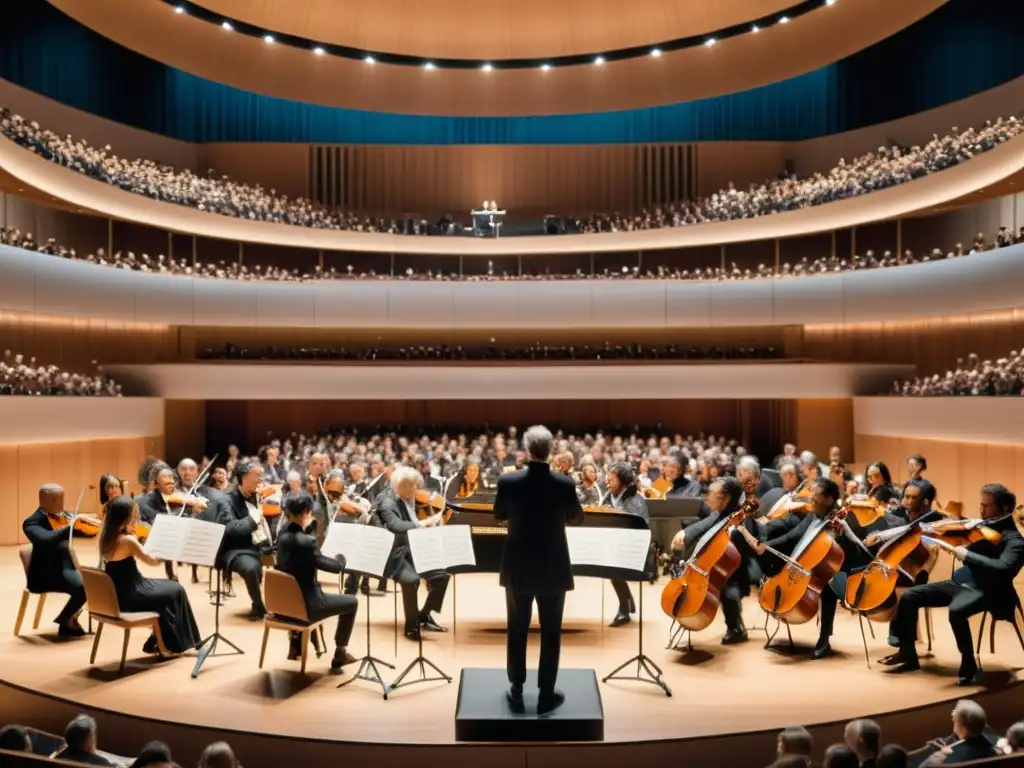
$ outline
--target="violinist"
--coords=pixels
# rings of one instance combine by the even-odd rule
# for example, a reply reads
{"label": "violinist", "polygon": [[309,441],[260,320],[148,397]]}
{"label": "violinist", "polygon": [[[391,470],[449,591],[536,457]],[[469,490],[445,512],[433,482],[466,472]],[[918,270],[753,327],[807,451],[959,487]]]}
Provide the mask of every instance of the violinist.
{"label": "violinist", "polygon": [[982,486],[980,494],[980,513],[987,526],[1001,535],[998,544],[985,538],[968,546],[953,547],[944,543],[939,545],[950,550],[955,559],[963,563],[948,580],[916,586],[904,592],[897,607],[895,622],[899,648],[898,652],[883,661],[888,665],[895,665],[894,672],[918,671],[920,666],[914,642],[919,608],[924,607],[949,607],[949,621],[962,657],[958,678],[958,685],[971,685],[978,671],[968,618],[983,611],[992,611],[996,617],[1013,617],[1017,602],[1013,581],[1024,564],[1024,539],[1017,529],[1014,519],[1016,496],[1000,483]]}
{"label": "violinist", "polygon": [[266,447],[261,448],[258,455],[259,460],[263,468],[264,476],[264,482],[271,485],[280,485],[284,483],[285,477],[285,472],[279,461],[279,448],[275,445],[271,445]]}
{"label": "violinist", "polygon": [[[615,508],[649,521],[649,515],[645,498],[637,490],[636,479],[632,468],[627,462],[616,462],[609,467],[606,476],[606,483],[610,496],[609,505]],[[611,583],[619,601],[618,611],[609,626],[618,627],[630,623],[631,614],[635,612],[635,603],[628,583],[624,580],[612,579]]]}
{"label": "violinist", "polygon": [[424,454],[418,454],[413,457],[412,464],[420,473],[423,483],[422,487],[432,493],[441,493],[442,489],[442,485],[441,480],[431,474],[431,467],[429,459]]}
{"label": "violinist", "polygon": [[[723,645],[747,642],[748,636],[742,620],[741,598],[750,594],[752,584],[760,582],[761,571],[751,545],[735,530],[730,538],[741,554],[740,565],[729,578],[722,593],[722,609],[726,621],[727,631],[722,640]],[[681,550],[684,560],[689,558],[700,539],[713,527],[739,509],[744,498],[744,488],[736,478],[723,477],[710,484],[705,502],[711,511],[709,515],[676,534],[671,543],[672,550]],[[756,533],[756,524],[752,518],[747,518],[742,525],[752,535]]]}
{"label": "violinist", "polygon": [[882,504],[886,504],[891,500],[897,498],[897,492],[892,483],[891,474],[887,466],[882,462],[873,462],[867,465],[864,476],[867,487],[867,495]]}
{"label": "violinist", "polygon": [[[768,522],[760,532],[761,542],[749,529],[742,527],[737,530],[760,557],[778,561],[777,557],[766,550],[773,549],[787,556],[792,555],[812,526],[825,520],[833,511],[840,498],[840,490],[832,480],[820,479],[811,486],[811,513],[800,515],[791,513],[779,519]],[[819,638],[811,658],[819,659],[831,654],[830,639],[837,601],[838,587],[831,586],[821,591],[821,624]],[[775,563],[763,562],[766,571],[779,572]],[[841,589],[845,592],[845,581]]]}
{"label": "violinist", "polygon": [[352,497],[361,497],[366,493],[368,485],[366,478],[366,466],[358,462],[354,462],[349,465],[348,472],[350,483],[346,489],[346,494]]}
{"label": "violinist", "polygon": [[801,479],[797,464],[792,462],[783,462],[779,469],[779,476],[782,484],[782,488],[773,488],[764,493],[760,499],[761,509],[764,514],[771,512],[783,496],[788,496],[795,493],[800,485]]}
{"label": "violinist", "polygon": [[[209,502],[204,498],[197,496],[188,496],[177,488],[177,476],[169,466],[165,465],[157,470],[155,477],[155,488],[138,498],[141,521],[152,526],[158,514],[169,514],[190,516],[207,508]],[[172,561],[165,561],[165,570],[168,579],[177,580]],[[187,467],[190,460],[184,459],[179,466]]]}
{"label": "violinist", "polygon": [[124,494],[125,481],[121,480],[114,475],[109,473],[101,475],[98,487],[99,501],[101,508],[105,508],[109,501]]}
{"label": "violinist", "polygon": [[824,478],[828,468],[821,464],[816,456],[813,452],[804,450],[799,457],[801,475],[803,480],[808,484],[815,482],[819,479]]}
{"label": "violinist", "polygon": [[[85,633],[77,618],[86,601],[82,578],[75,566],[69,550],[69,532],[64,517],[65,491],[59,484],[49,483],[38,489],[38,509],[23,522],[23,532],[33,547],[27,577],[27,585],[30,591],[37,594],[52,592],[61,592],[69,595],[69,599],[55,620],[59,637],[82,637]],[[97,525],[102,525],[100,520],[92,518]]]}
{"label": "violinist", "polygon": [[251,602],[250,619],[261,619],[266,613],[261,592],[262,569],[261,560],[266,544],[256,544],[253,535],[260,528],[261,508],[257,491],[262,481],[262,468],[259,464],[241,460],[235,464],[236,488],[228,494],[225,503],[209,507],[216,512],[204,516],[212,521],[224,525],[226,529],[217,558],[216,565],[221,570],[239,574],[244,580]]}
{"label": "violinist", "polygon": [[701,494],[699,484],[685,476],[682,462],[678,455],[672,454],[664,458],[662,462],[661,475],[672,484],[665,492],[664,498],[699,498]]}

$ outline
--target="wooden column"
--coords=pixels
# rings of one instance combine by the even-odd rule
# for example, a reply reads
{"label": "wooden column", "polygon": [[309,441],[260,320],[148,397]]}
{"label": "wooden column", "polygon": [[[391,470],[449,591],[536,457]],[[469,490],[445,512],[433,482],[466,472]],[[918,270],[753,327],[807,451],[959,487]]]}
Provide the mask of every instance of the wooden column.
{"label": "wooden column", "polygon": [[192,260],[193,270],[195,271],[197,267],[198,262],[197,251],[197,240],[196,236],[192,236]]}
{"label": "wooden column", "polygon": [[897,263],[902,265],[903,253],[903,244],[902,223],[902,219],[896,219],[897,235]]}
{"label": "wooden column", "polygon": [[781,239],[776,239],[774,243],[775,249],[775,274],[779,274],[781,270]]}
{"label": "wooden column", "polygon": [[107,248],[108,246],[108,258],[112,256],[114,252],[114,232],[113,234],[114,224],[113,219],[108,219]]}
{"label": "wooden column", "polygon": [[851,228],[851,259],[856,256],[857,252],[857,229],[855,226]]}

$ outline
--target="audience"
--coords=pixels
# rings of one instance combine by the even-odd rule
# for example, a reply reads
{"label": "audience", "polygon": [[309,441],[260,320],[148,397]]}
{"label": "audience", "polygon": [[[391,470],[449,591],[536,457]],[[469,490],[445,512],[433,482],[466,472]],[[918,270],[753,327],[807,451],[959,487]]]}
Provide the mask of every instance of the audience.
{"label": "audience", "polygon": [[1016,752],[1024,751],[1024,720],[1015,723],[1008,728],[1005,736],[998,741],[996,747],[997,752],[1003,754],[1010,754]]}
{"label": "audience", "polygon": [[206,747],[199,761],[199,768],[238,768],[239,765],[229,744],[225,742],[216,742]]}
{"label": "audience", "polygon": [[874,764],[875,768],[907,768],[909,761],[909,757],[907,752],[901,745],[891,744],[882,747]]}
{"label": "audience", "polygon": [[358,272],[351,266],[344,270],[314,268],[310,270],[257,265],[241,265],[237,262],[195,263],[189,258],[178,259],[119,251],[109,255],[101,247],[93,254],[80,254],[57,243],[53,237],[40,244],[31,233],[0,227],[0,243],[63,258],[134,271],[247,281],[272,281],[301,282],[321,280],[383,280],[476,282],[534,280],[627,279],[725,281],[760,279],[783,279],[916,264],[971,255],[1024,242],[1024,226],[1015,238],[1003,226],[992,243],[987,244],[983,234],[979,233],[972,248],[966,251],[961,243],[946,253],[937,248],[920,257],[906,249],[901,257],[888,250],[877,256],[872,249],[849,258],[828,256],[811,259],[805,257],[795,264],[782,263],[777,272],[774,267],[762,264],[755,269],[742,269],[734,263],[728,268],[714,267],[687,269],[659,266],[641,271],[639,266],[628,266],[591,273],[578,268],[574,273],[525,272],[521,274],[495,271],[491,261],[485,274],[448,274],[430,269],[419,271],[409,268],[399,274],[379,273],[372,269]]}
{"label": "audience", "polygon": [[31,739],[26,729],[17,725],[7,725],[0,729],[0,749],[15,752],[32,752],[32,744]]}
{"label": "audience", "polygon": [[955,370],[947,371],[945,375],[936,374],[930,377],[894,382],[891,394],[901,396],[1024,396],[1024,351],[1012,350],[1008,356],[994,361],[989,360],[981,361],[976,353],[969,355],[965,366],[963,359],[959,359]]}
{"label": "audience", "polygon": [[952,712],[953,734],[945,739],[940,747],[921,764],[925,766],[952,764],[992,757],[998,754],[992,739],[988,735],[989,730],[985,710],[976,702],[969,699],[961,699],[956,704]]}
{"label": "audience", "polygon": [[80,714],[71,720],[66,727],[64,734],[65,746],[57,750],[52,757],[68,761],[100,766],[110,766],[115,765],[97,753],[98,749],[97,722],[90,715]]}
{"label": "audience", "polygon": [[814,745],[813,738],[808,730],[802,726],[794,726],[785,729],[779,733],[777,740],[777,757],[803,759],[805,767],[810,765]]}
{"label": "audience", "polygon": [[399,347],[333,348],[290,348],[271,347],[252,349],[227,343],[220,349],[205,349],[199,353],[199,359],[234,360],[305,360],[358,361],[394,360],[451,361],[510,361],[518,360],[541,361],[598,360],[705,360],[772,359],[781,357],[782,351],[774,347],[743,347],[739,348],[699,347],[687,348],[673,343],[664,345],[613,344],[607,342],[602,345],[554,345],[534,343],[523,346],[499,346],[493,343],[486,346],[438,345],[411,345]]}
{"label": "audience", "polygon": [[0,395],[43,396],[103,396],[120,397],[122,393],[121,386],[102,374],[102,367],[94,364],[97,371],[96,375],[86,375],[64,371],[56,366],[38,366],[34,357],[25,364],[23,355],[12,355],[11,350],[6,350],[0,364]]}
{"label": "audience", "polygon": [[879,754],[881,739],[881,729],[875,721],[868,719],[858,719],[850,722],[845,726],[844,739],[846,746],[855,753],[858,763],[863,766],[874,766]]}
{"label": "audience", "polygon": [[861,764],[854,750],[844,744],[833,744],[827,748],[823,762],[823,768],[858,768]]}
{"label": "audience", "polygon": [[172,757],[170,748],[166,743],[159,741],[151,741],[146,744],[133,761],[130,768],[162,768],[172,763]]}
{"label": "audience", "polygon": [[[1022,123],[1012,117],[962,131],[955,127],[943,137],[936,135],[923,147],[882,146],[848,162],[843,158],[828,172],[800,179],[791,173],[741,191],[732,185],[706,198],[683,202],[629,216],[596,214],[576,225],[581,232],[611,232],[695,225],[706,222],[745,219],[820,205],[895,186],[962,163],[1019,135]],[[461,229],[450,225],[429,227],[425,221],[375,219],[350,213],[340,213],[303,198],[292,199],[273,190],[216,177],[212,169],[204,177],[147,160],[119,158],[109,145],[99,149],[69,135],[61,136],[0,107],[0,130],[7,138],[47,160],[122,189],[151,198],[230,217],[322,229],[403,234],[449,233]]]}

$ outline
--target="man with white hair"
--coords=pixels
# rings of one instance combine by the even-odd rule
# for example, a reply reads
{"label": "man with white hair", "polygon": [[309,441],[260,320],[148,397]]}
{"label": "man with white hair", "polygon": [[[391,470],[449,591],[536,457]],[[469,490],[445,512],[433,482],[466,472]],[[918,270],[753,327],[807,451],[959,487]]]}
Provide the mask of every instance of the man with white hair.
{"label": "man with white hair", "polygon": [[[384,576],[396,580],[401,586],[405,623],[405,636],[411,640],[419,640],[421,631],[447,632],[431,615],[441,610],[450,576],[444,572],[436,573],[423,577],[416,571],[408,545],[407,532],[420,527],[432,527],[442,523],[442,512],[422,520],[418,519],[415,503],[415,493],[422,479],[420,473],[412,467],[400,466],[391,473],[390,483],[393,493],[379,495],[376,504],[376,513],[383,526],[396,535],[394,546]],[[418,586],[422,577],[427,581],[428,593],[421,611],[418,606]]]}
{"label": "man with white hair", "polygon": [[551,432],[542,426],[534,426],[525,431],[523,442],[529,458],[527,468],[500,477],[494,507],[495,519],[507,523],[508,533],[501,563],[500,582],[505,589],[508,622],[507,637],[507,670],[510,687],[507,696],[514,708],[523,707],[523,688],[526,678],[526,652],[534,600],[538,605],[541,634],[541,648],[537,679],[539,691],[537,710],[539,714],[553,710],[564,702],[565,695],[555,689],[559,664],[562,618],[566,592],[575,588],[564,526],[583,522],[583,513],[572,479],[557,471],[553,472],[549,463],[553,440]]}

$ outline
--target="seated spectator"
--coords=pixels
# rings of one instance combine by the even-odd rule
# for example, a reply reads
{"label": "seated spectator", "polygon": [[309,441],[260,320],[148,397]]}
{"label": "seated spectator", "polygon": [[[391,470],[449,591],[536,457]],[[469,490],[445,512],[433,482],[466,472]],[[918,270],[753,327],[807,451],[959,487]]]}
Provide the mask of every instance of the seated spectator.
{"label": "seated spectator", "polygon": [[997,752],[1004,754],[1010,754],[1016,752],[1024,751],[1024,720],[1015,723],[1008,728],[1005,736],[999,740],[996,746]]}
{"label": "seated spectator", "polygon": [[165,768],[172,763],[171,751],[168,745],[160,741],[151,741],[145,745],[129,768]]}
{"label": "seated spectator", "polygon": [[994,361],[989,360],[981,361],[976,354],[968,355],[967,366],[961,360],[957,360],[957,368],[941,374],[894,383],[892,394],[902,396],[1024,396],[1024,351],[1011,350],[1008,356]]}
{"label": "seated spectator", "polygon": [[927,766],[967,762],[995,756],[997,752],[991,741],[986,737],[987,719],[984,709],[977,703],[968,699],[961,699],[956,704],[952,713],[953,731],[958,740],[944,745],[922,764]]}
{"label": "seated spectator", "polygon": [[100,766],[113,766],[111,762],[97,753],[98,749],[97,724],[94,718],[88,715],[82,714],[72,719],[66,727],[64,732],[65,746],[55,752],[51,757],[67,761]]}
{"label": "seated spectator", "polygon": [[908,753],[903,747],[893,744],[882,747],[878,754],[875,764],[875,768],[907,768],[909,761]]}
{"label": "seated spectator", "polygon": [[801,726],[793,726],[785,729],[778,734],[777,743],[777,754],[779,758],[793,756],[805,758],[806,765],[810,764],[813,747],[813,738],[808,730]]}
{"label": "seated spectator", "polygon": [[102,367],[96,366],[98,375],[90,376],[66,372],[55,366],[37,366],[35,357],[29,359],[29,364],[25,364],[23,355],[12,355],[11,350],[6,350],[0,364],[0,395],[41,396],[121,396],[121,387],[108,378],[102,375]]}
{"label": "seated spectator", "polygon": [[832,744],[826,751],[823,762],[823,768],[859,768],[861,763],[853,749],[843,744]]}
{"label": "seated spectator", "polygon": [[32,752],[32,744],[30,736],[28,732],[24,727],[16,725],[7,725],[0,729],[0,749],[15,752]]}
{"label": "seated spectator", "polygon": [[857,719],[848,723],[845,728],[844,739],[847,746],[854,751],[861,766],[874,768],[879,753],[881,738],[881,729],[875,721],[868,719]]}
{"label": "seated spectator", "polygon": [[200,757],[199,768],[238,768],[239,765],[231,748],[226,742],[218,742],[208,745]]}
{"label": "seated spectator", "polygon": [[810,758],[800,755],[788,755],[778,757],[768,768],[808,768],[811,764]]}

